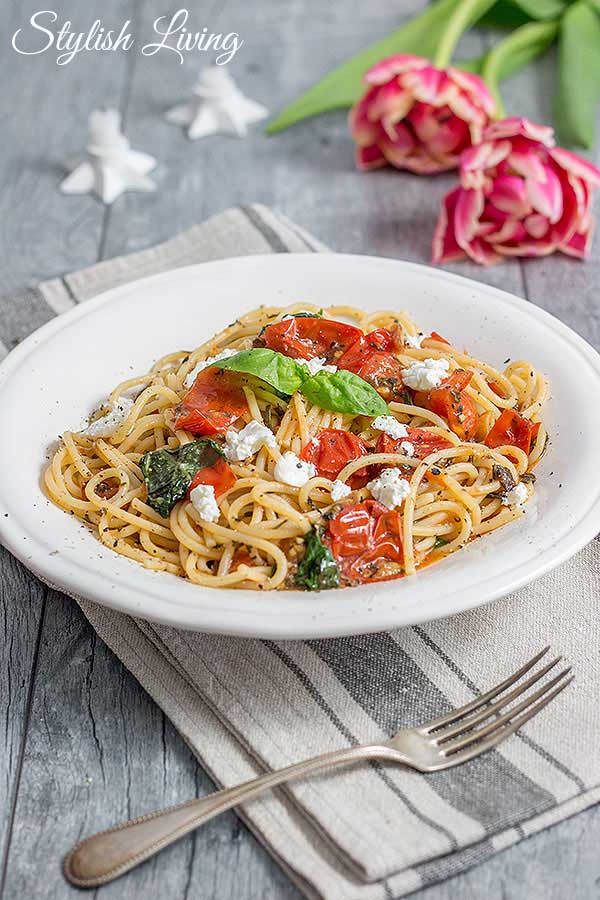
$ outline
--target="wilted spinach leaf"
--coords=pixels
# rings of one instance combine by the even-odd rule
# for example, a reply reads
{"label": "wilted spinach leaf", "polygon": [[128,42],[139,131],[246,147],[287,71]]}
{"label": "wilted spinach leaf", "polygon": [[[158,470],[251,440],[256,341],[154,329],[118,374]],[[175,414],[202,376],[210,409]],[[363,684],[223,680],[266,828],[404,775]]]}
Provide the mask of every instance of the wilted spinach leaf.
{"label": "wilted spinach leaf", "polygon": [[146,483],[148,505],[166,519],[175,504],[184,497],[194,476],[199,469],[214,465],[223,455],[217,444],[208,439],[194,441],[172,450],[163,448],[146,453],[139,462]]}
{"label": "wilted spinach leaf", "polygon": [[339,570],[334,558],[330,551],[323,543],[321,539],[323,529],[313,528],[305,538],[305,554],[298,566],[294,583],[306,590],[319,590],[339,587]]}
{"label": "wilted spinach leaf", "polygon": [[347,370],[340,370],[333,372],[320,371],[315,375],[306,379],[300,389],[309,401],[327,410],[356,415],[376,416],[389,414],[389,410],[386,403],[373,387],[357,375]]}

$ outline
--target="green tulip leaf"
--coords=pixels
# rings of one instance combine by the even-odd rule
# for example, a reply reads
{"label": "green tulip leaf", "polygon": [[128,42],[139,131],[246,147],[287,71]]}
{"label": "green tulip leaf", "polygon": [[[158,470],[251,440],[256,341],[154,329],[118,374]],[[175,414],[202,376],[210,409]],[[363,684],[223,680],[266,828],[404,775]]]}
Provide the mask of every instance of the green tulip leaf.
{"label": "green tulip leaf", "polygon": [[589,4],[588,0],[579,0],[567,10],[560,23],[559,48],[558,84],[555,100],[555,117],[561,139],[568,144],[581,146],[589,149],[593,146],[595,133],[595,115],[600,95],[600,17]]}
{"label": "green tulip leaf", "polygon": [[512,0],[512,3],[523,13],[531,19],[541,21],[553,19],[561,16],[565,11],[569,4],[564,0]]}

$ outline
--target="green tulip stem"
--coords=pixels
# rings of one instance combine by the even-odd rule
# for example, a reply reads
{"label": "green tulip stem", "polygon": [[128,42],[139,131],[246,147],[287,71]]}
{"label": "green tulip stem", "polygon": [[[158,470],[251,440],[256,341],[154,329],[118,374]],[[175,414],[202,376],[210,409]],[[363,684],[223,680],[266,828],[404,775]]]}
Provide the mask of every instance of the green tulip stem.
{"label": "green tulip stem", "polygon": [[450,63],[456,46],[460,38],[465,31],[491,8],[497,0],[461,0],[450,17],[439,42],[432,63],[439,68],[446,68]]}
{"label": "green tulip stem", "polygon": [[500,81],[509,74],[543,52],[556,37],[559,27],[559,21],[549,21],[547,22],[530,22],[517,29],[493,48],[486,56],[482,64],[481,75],[493,96],[496,106],[495,113],[496,119],[506,116],[499,88]]}

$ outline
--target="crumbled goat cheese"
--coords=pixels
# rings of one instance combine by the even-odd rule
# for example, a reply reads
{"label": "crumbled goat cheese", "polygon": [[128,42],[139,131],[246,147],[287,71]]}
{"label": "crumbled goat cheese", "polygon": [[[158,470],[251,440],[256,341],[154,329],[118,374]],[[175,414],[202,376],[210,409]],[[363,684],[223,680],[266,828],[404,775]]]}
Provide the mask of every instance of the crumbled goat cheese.
{"label": "crumbled goat cheese", "polygon": [[269,428],[256,421],[252,421],[239,431],[232,429],[228,430],[225,436],[225,444],[223,449],[226,456],[230,461],[242,461],[252,456],[259,451],[264,444],[270,447],[276,446],[275,436]]}
{"label": "crumbled goat cheese", "polygon": [[408,367],[402,370],[402,379],[404,384],[413,390],[422,391],[427,391],[438,386],[444,379],[447,375],[449,370],[449,362],[445,359],[438,359],[428,358],[423,361],[416,361]]}
{"label": "crumbled goat cheese", "polygon": [[420,333],[416,335],[409,335],[408,333],[404,333],[404,343],[409,346],[415,349],[421,349],[421,344],[425,337],[424,333]]}
{"label": "crumbled goat cheese", "polygon": [[415,447],[413,443],[409,441],[402,441],[400,445],[401,451],[407,455],[412,457],[415,453]]}
{"label": "crumbled goat cheese", "polygon": [[408,433],[406,426],[398,421],[394,416],[388,415],[383,415],[375,418],[372,423],[372,427],[387,434],[391,437],[395,439],[406,437]]}
{"label": "crumbled goat cheese", "polygon": [[401,476],[401,472],[398,468],[392,467],[385,470],[375,479],[367,483],[367,487],[370,491],[374,499],[390,509],[400,506],[410,492],[410,486],[408,481]]}
{"label": "crumbled goat cheese", "polygon": [[186,377],[184,381],[184,387],[189,388],[192,386],[198,374],[207,367],[223,359],[225,359],[237,354],[240,351],[231,349],[225,349],[214,357],[209,357],[205,360],[199,361]]}
{"label": "crumbled goat cheese", "polygon": [[214,487],[213,485],[203,484],[198,484],[190,493],[190,500],[194,509],[195,509],[201,519],[208,522],[214,522],[218,521],[220,514],[219,508],[216,501]]}
{"label": "crumbled goat cheese", "polygon": [[297,487],[302,487],[307,481],[316,476],[317,472],[316,467],[311,463],[300,460],[296,454],[290,451],[286,451],[277,462],[274,469],[274,476],[276,480],[289,485]]}
{"label": "crumbled goat cheese", "polygon": [[515,487],[510,490],[502,500],[502,504],[506,506],[519,506],[525,503],[528,498],[528,491],[526,485],[520,481]]}
{"label": "crumbled goat cheese", "polygon": [[331,499],[336,502],[347,496],[351,493],[351,489],[348,485],[341,481],[336,479],[333,483],[331,490]]}
{"label": "crumbled goat cheese", "polygon": [[125,421],[129,415],[134,405],[133,399],[125,396],[120,396],[111,405],[109,412],[89,425],[82,433],[87,437],[96,438],[100,437],[103,438],[110,437]]}
{"label": "crumbled goat cheese", "polygon": [[304,361],[304,364],[310,372],[312,377],[320,371],[335,372],[337,371],[337,367],[333,365],[329,365],[324,357],[316,357],[312,359]]}

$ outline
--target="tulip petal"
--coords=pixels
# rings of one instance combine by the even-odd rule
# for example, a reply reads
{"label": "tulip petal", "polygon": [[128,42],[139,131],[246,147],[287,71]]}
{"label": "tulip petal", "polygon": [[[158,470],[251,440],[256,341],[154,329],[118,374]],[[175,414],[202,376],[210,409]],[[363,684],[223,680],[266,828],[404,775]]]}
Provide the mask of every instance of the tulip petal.
{"label": "tulip petal", "polygon": [[437,264],[465,258],[465,253],[456,241],[454,230],[454,214],[459,193],[462,189],[458,187],[446,194],[443,199],[434,233],[432,244],[432,263]]}
{"label": "tulip petal", "polygon": [[541,239],[546,236],[550,228],[550,224],[547,218],[539,213],[533,213],[525,218],[523,224],[526,231],[529,236],[536,239]]}
{"label": "tulip petal", "polygon": [[366,171],[382,167],[387,165],[387,160],[380,149],[376,144],[366,147],[357,146],[355,158],[357,167],[362,171]]}
{"label": "tulip petal", "polygon": [[560,250],[564,253],[571,256],[582,259],[586,259],[589,255],[593,236],[594,224],[590,223],[589,227],[584,231],[575,233],[568,243],[560,245]]}
{"label": "tulip petal", "polygon": [[548,218],[552,224],[557,223],[563,212],[563,200],[561,184],[559,179],[549,166],[545,166],[545,177],[543,181],[539,181],[530,178],[525,181],[528,196],[533,208]]}
{"label": "tulip petal", "polygon": [[368,84],[379,85],[386,83],[395,76],[412,69],[418,69],[428,67],[431,65],[428,60],[418,56],[409,54],[395,54],[379,62],[366,72],[364,79]]}
{"label": "tulip petal", "polygon": [[378,143],[382,153],[389,163],[400,168],[404,168],[406,157],[416,148],[416,141],[410,129],[402,122],[398,122],[389,128],[387,132],[382,135]]}
{"label": "tulip petal", "polygon": [[494,265],[501,260],[501,256],[496,251],[496,247],[493,248],[484,241],[476,238],[464,247],[465,251],[470,258],[479,264],[486,266]]}
{"label": "tulip petal", "polygon": [[504,175],[494,178],[491,190],[487,195],[488,200],[497,208],[515,217],[520,218],[531,212],[531,204],[528,195],[526,183],[523,179],[517,176]]}
{"label": "tulip petal", "polygon": [[510,245],[495,245],[495,249],[501,256],[510,257],[542,257],[550,255],[558,249],[555,243],[550,240],[542,241],[522,242],[516,246]]}
{"label": "tulip petal", "polygon": [[555,148],[550,151],[550,154],[556,163],[569,172],[583,179],[588,182],[594,187],[600,187],[600,169],[581,157],[563,148]]}
{"label": "tulip petal", "polygon": [[412,107],[414,100],[410,93],[402,89],[397,80],[395,79],[387,84],[375,89],[375,95],[369,104],[368,117],[370,121],[377,121],[388,117],[396,122],[403,118]]}
{"label": "tulip petal", "polygon": [[477,101],[489,118],[493,115],[495,110],[495,102],[485,82],[477,75],[460,70],[450,66],[447,70],[447,75],[465,92],[472,95]]}
{"label": "tulip petal", "polygon": [[420,69],[409,71],[403,74],[402,79],[403,86],[412,93],[416,100],[435,105],[442,105],[445,101],[439,97],[446,78],[445,72],[431,65]]}
{"label": "tulip petal", "polygon": [[510,242],[520,242],[528,238],[528,234],[522,222],[511,218],[506,221],[500,228],[487,236],[488,243],[494,244],[502,244]]}
{"label": "tulip petal", "polygon": [[509,117],[502,120],[492,123],[486,127],[483,137],[483,141],[494,141],[503,138],[512,138],[519,135],[532,141],[538,142],[547,147],[554,147],[554,130],[549,126],[538,125],[523,117]]}
{"label": "tulip petal", "polygon": [[348,125],[353,138],[359,145],[367,145],[373,143],[377,138],[380,132],[380,124],[370,120],[369,115],[370,104],[376,95],[378,89],[370,89],[363,97],[350,111],[348,118]]}
{"label": "tulip petal", "polygon": [[484,199],[482,191],[472,189],[466,190],[462,188],[457,198],[454,219],[454,226],[456,237],[458,244],[466,250],[467,245],[472,241],[475,236],[479,220],[484,208]]}
{"label": "tulip petal", "polygon": [[513,147],[507,158],[507,164],[513,171],[522,176],[528,178],[532,178],[542,182],[545,178],[545,170],[544,163],[540,155],[531,148],[523,150],[518,150]]}

